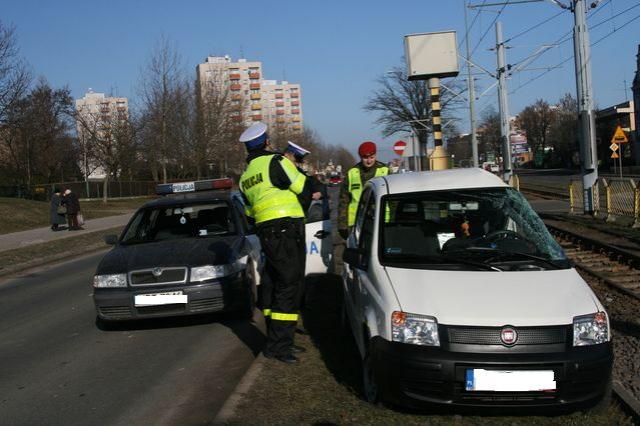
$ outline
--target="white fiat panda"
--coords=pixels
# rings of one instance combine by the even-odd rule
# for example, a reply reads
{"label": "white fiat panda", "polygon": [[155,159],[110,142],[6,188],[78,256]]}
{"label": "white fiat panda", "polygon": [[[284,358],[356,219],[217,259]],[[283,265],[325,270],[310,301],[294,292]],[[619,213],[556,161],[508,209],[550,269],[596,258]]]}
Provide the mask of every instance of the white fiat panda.
{"label": "white fiat panda", "polygon": [[417,408],[424,406],[525,408],[580,408],[595,404],[609,404],[613,358],[609,319],[604,307],[575,269],[523,196],[490,173],[477,168],[393,175],[372,179],[362,193],[355,224],[343,256],[344,313],[363,359],[363,382],[366,398]]}

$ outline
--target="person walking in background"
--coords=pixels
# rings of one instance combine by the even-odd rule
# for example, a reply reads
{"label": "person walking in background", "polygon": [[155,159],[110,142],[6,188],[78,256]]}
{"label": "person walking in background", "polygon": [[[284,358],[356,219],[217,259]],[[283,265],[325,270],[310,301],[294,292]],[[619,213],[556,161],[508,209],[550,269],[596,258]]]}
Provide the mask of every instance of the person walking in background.
{"label": "person walking in background", "polygon": [[51,231],[57,231],[61,230],[58,225],[63,225],[67,222],[65,217],[66,211],[66,206],[61,205],[62,197],[61,199],[60,189],[54,186],[52,197],[51,195],[50,211]]}
{"label": "person walking in background", "polygon": [[82,230],[81,229],[78,223],[78,214],[80,213],[80,209],[79,200],[76,194],[71,191],[70,189],[66,189],[63,198],[62,203],[66,208],[66,212],[68,224],[68,231],[78,230]]}

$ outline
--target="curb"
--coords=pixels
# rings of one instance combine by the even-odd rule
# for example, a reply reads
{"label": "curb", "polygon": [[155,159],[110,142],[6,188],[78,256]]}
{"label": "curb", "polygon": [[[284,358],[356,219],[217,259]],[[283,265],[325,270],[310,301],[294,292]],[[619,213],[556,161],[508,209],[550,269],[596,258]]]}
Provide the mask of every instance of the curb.
{"label": "curb", "polygon": [[215,425],[223,425],[228,424],[235,414],[236,411],[239,404],[243,398],[250,389],[263,368],[265,363],[265,357],[260,353],[242,378],[231,394],[227,399],[220,410],[216,415],[212,423]]}
{"label": "curb", "polygon": [[103,242],[99,244],[85,246],[83,251],[79,252],[63,252],[55,256],[50,256],[36,260],[10,266],[6,268],[0,268],[0,280],[8,279],[17,274],[26,272],[35,271],[67,261],[76,258],[92,255],[108,248]]}

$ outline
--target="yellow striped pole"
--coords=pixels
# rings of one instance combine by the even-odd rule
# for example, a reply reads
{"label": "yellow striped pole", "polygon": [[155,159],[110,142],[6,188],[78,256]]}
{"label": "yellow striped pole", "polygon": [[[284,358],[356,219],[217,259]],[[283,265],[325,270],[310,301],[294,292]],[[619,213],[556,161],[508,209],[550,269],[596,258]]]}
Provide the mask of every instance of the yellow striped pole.
{"label": "yellow striped pole", "polygon": [[430,96],[432,117],[432,127],[434,139],[434,150],[429,159],[430,170],[442,170],[450,168],[450,161],[447,153],[443,146],[442,135],[441,109],[440,98],[440,85],[439,78],[431,78],[428,82],[430,92]]}

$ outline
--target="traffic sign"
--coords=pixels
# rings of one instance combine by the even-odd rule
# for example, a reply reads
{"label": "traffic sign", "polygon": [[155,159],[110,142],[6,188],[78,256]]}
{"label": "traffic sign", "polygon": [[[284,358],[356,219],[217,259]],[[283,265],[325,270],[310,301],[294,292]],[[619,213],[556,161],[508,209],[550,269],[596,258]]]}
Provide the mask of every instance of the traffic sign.
{"label": "traffic sign", "polygon": [[407,145],[405,141],[400,140],[396,142],[393,147],[394,152],[399,155],[402,156]]}
{"label": "traffic sign", "polygon": [[615,143],[612,143],[610,146],[610,150],[615,152],[616,151],[619,149],[619,145]]}
{"label": "traffic sign", "polygon": [[611,154],[611,158],[614,159],[620,158],[619,157],[619,156],[617,152],[614,152]]}
{"label": "traffic sign", "polygon": [[626,135],[622,129],[620,125],[618,125],[614,134],[611,141],[613,143],[628,143],[628,139]]}

